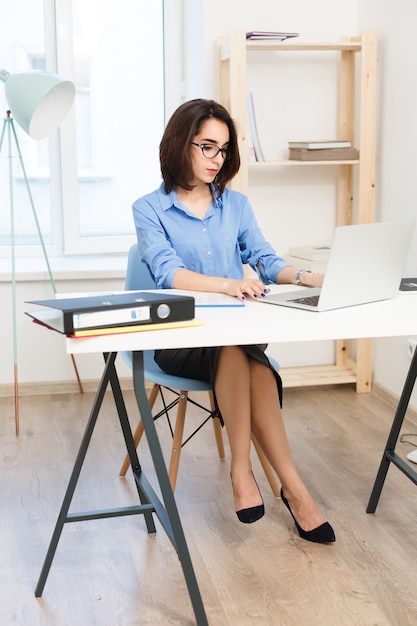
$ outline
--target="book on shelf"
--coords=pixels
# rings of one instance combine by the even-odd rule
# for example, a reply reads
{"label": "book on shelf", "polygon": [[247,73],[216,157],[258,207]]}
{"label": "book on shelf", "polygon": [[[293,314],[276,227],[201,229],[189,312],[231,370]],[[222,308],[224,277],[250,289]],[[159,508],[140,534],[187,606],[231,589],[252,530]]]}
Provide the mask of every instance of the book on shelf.
{"label": "book on shelf", "polygon": [[246,40],[271,40],[282,41],[288,38],[298,37],[299,33],[282,32],[270,31],[250,31],[246,33]]}
{"label": "book on shelf", "polygon": [[137,326],[159,323],[168,323],[193,319],[195,315],[195,302],[193,297],[140,291],[134,292],[129,291],[116,294],[105,294],[71,298],[57,298],[50,300],[42,300],[28,301],[29,304],[35,304],[46,308],[26,312],[27,315],[37,322],[51,329],[67,335],[72,335],[77,331],[90,329],[111,328],[126,326]]}
{"label": "book on shelf", "polygon": [[300,270],[309,270],[318,273],[325,273],[327,266],[327,260],[315,261],[295,256],[289,254],[285,256],[285,261],[292,266]]}
{"label": "book on shelf", "polygon": [[253,163],[257,161],[254,143],[253,140],[250,126],[249,121],[249,106],[248,109],[248,116],[247,135],[248,157],[248,159],[249,163]]}
{"label": "book on shelf", "polygon": [[303,246],[294,246],[289,249],[289,254],[294,257],[300,257],[307,260],[314,261],[327,261],[330,253],[330,249],[331,249],[329,245],[305,245]]}
{"label": "book on shelf", "polygon": [[351,141],[345,140],[315,140],[311,141],[289,141],[288,144],[289,148],[298,148],[312,150],[326,149],[341,148],[348,148],[352,147]]}
{"label": "book on shelf", "polygon": [[[248,91],[247,96],[248,125],[250,141],[253,143],[253,151],[255,155],[255,161],[265,161],[264,156],[261,147],[256,123],[256,119],[254,105],[253,94]],[[249,157],[251,153],[251,146],[249,143]]]}
{"label": "book on shelf", "polygon": [[316,161],[349,160],[357,160],[359,157],[359,151],[355,148],[352,147],[348,148],[337,148],[315,149],[289,148],[289,160],[306,161]]}

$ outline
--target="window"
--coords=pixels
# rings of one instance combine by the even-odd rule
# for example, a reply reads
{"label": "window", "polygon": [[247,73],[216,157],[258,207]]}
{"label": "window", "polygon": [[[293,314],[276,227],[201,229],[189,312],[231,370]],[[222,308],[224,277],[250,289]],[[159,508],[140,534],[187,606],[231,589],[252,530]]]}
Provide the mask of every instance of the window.
{"label": "window", "polygon": [[[154,0],[121,0],[119,4],[106,0],[14,0],[0,26],[0,64],[10,72],[44,68],[74,81],[76,88],[75,103],[70,113],[54,136],[41,141],[32,140],[15,124],[22,155],[43,236],[50,254],[76,254],[126,251],[135,237],[131,208],[134,199],[160,185],[158,148],[164,125],[163,2]],[[16,150],[13,149],[13,189],[15,212],[15,241],[19,245],[18,254],[40,254],[36,227]],[[8,148],[4,140],[1,151],[0,188],[0,205],[5,208],[10,204],[6,153]],[[0,250],[7,256],[10,243],[10,213],[3,209],[0,213]],[[7,108],[3,90],[0,83],[0,107]]]}

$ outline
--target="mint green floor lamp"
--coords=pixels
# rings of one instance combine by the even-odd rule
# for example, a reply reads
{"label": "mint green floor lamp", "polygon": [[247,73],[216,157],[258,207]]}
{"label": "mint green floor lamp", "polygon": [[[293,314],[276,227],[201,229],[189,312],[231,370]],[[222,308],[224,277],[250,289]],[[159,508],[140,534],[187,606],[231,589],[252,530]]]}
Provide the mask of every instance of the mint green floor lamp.
{"label": "mint green floor lamp", "polygon": [[[31,137],[38,140],[46,137],[58,128],[68,113],[73,103],[75,94],[75,87],[73,83],[54,74],[38,71],[29,71],[12,74],[3,69],[0,73],[0,80],[5,83],[5,93],[7,102],[10,109],[6,113],[0,138],[0,155],[5,139],[7,144],[11,229],[12,300],[13,323],[14,381],[15,415],[16,435],[19,435],[18,357],[17,345],[16,312],[15,220],[13,186],[13,144],[22,170],[27,191],[48,271],[49,277],[54,293],[56,289],[36,211],[21,153],[13,118],[26,133]],[[82,390],[81,384],[74,358],[72,359],[80,388]]]}

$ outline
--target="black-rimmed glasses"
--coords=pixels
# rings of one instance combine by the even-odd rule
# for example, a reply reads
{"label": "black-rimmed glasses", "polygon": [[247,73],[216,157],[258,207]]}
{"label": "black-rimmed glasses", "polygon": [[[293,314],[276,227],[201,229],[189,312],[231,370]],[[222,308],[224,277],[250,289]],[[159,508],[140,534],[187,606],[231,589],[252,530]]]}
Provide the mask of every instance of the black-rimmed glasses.
{"label": "black-rimmed glasses", "polygon": [[231,157],[231,153],[229,147],[223,148],[218,147],[217,145],[191,142],[193,146],[194,145],[200,148],[204,157],[208,159],[215,158],[220,152],[225,161]]}

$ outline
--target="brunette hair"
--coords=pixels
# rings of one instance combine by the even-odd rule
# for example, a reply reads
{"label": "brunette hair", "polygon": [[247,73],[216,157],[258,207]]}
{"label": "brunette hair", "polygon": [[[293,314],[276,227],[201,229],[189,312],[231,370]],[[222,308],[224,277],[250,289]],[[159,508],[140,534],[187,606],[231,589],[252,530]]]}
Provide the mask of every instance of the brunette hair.
{"label": "brunette hair", "polygon": [[186,190],[192,190],[191,182],[193,177],[193,172],[190,153],[192,142],[207,119],[216,119],[225,123],[229,131],[229,145],[230,157],[225,160],[213,184],[218,195],[222,194],[226,186],[239,170],[240,164],[240,158],[237,140],[237,133],[235,124],[227,110],[221,105],[213,100],[195,99],[184,103],[178,107],[171,117],[167,125],[160,144],[160,163],[162,176],[166,193],[170,192],[175,187],[180,187]]}

